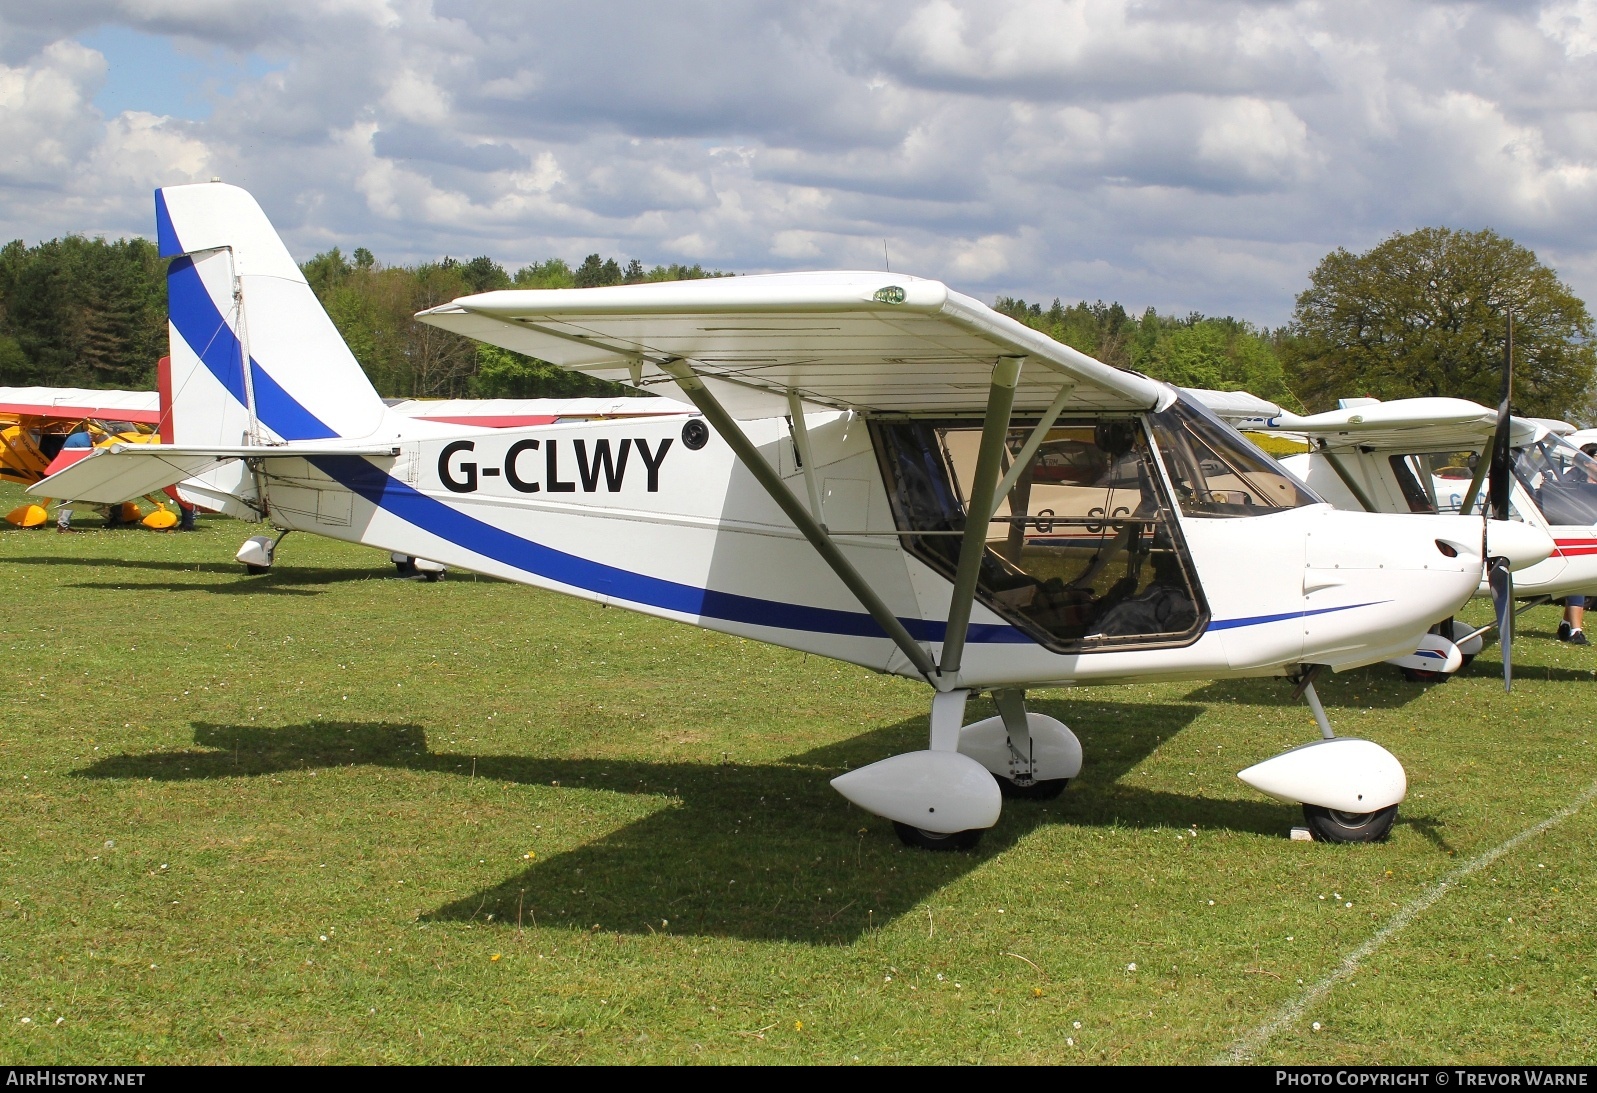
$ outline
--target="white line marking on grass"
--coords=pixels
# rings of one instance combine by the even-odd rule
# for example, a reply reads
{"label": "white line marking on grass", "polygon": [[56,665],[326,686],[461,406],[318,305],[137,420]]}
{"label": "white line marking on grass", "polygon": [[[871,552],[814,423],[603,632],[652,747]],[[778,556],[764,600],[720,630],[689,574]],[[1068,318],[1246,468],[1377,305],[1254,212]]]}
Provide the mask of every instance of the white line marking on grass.
{"label": "white line marking on grass", "polygon": [[1309,1009],[1324,999],[1334,988],[1354,974],[1363,962],[1461,881],[1485,868],[1510,851],[1568,819],[1597,796],[1597,782],[1593,782],[1567,806],[1542,821],[1462,864],[1395,914],[1379,931],[1347,955],[1338,967],[1287,1004],[1275,1017],[1240,1039],[1213,1062],[1218,1065],[1231,1065],[1250,1062],[1275,1036],[1298,1022]]}

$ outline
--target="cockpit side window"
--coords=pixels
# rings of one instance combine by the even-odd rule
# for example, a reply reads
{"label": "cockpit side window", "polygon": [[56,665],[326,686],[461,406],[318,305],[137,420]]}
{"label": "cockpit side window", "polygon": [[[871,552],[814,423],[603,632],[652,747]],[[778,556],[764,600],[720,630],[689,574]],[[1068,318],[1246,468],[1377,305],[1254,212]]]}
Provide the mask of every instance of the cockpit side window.
{"label": "cockpit side window", "polygon": [[1515,475],[1535,500],[1550,525],[1587,526],[1597,524],[1597,461],[1556,436],[1548,435],[1541,440],[1518,450],[1514,466]]}
{"label": "cockpit side window", "polygon": [[1411,512],[1433,514],[1438,511],[1437,501],[1422,483],[1418,457],[1400,454],[1389,456],[1389,464],[1404,500]]}
{"label": "cockpit side window", "polygon": [[[990,518],[977,591],[982,602],[1056,652],[1184,644],[1198,637],[1208,619],[1177,524],[1164,494],[1145,429],[1138,418],[1126,417],[1058,421],[1020,472]],[[875,422],[876,445],[904,547],[950,579],[956,569],[981,434],[979,421]],[[1036,424],[1016,421],[1008,434],[1002,473],[1007,473]]]}
{"label": "cockpit side window", "polygon": [[1474,452],[1467,451],[1447,452],[1414,452],[1389,455],[1388,460],[1405,503],[1413,513],[1459,514],[1463,500],[1468,496],[1478,459]]}
{"label": "cockpit side window", "polygon": [[1165,411],[1151,415],[1155,435],[1183,515],[1191,517],[1226,518],[1257,516],[1323,501],[1263,451],[1200,405],[1183,395]]}

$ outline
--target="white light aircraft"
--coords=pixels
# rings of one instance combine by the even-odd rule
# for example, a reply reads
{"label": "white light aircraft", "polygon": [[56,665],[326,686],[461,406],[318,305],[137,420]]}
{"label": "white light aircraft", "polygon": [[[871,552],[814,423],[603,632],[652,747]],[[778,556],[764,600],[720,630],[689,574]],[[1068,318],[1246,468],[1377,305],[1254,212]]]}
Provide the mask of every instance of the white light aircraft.
{"label": "white light aircraft", "polygon": [[[427,323],[690,403],[697,414],[490,430],[394,415],[374,392],[255,201],[242,190],[218,183],[165,188],[156,194],[159,247],[169,266],[175,442],[97,452],[39,488],[89,500],[197,477],[227,511],[817,654],[926,682],[931,698],[929,746],[843,774],[832,783],[852,803],[892,821],[905,842],[929,848],[967,847],[999,819],[1002,795],[1053,796],[1081,769],[1081,743],[1064,723],[1025,709],[1027,689],[1129,681],[1289,676],[1310,705],[1323,738],[1251,766],[1240,777],[1278,799],[1301,803],[1320,839],[1360,842],[1385,836],[1407,787],[1402,765],[1376,743],[1335,736],[1314,691],[1315,675],[1405,653],[1476,590],[1484,561],[1481,519],[1338,512],[1223,422],[1168,385],[1106,366],[933,281],[876,272],[790,274],[578,290],[490,292],[422,313]],[[991,691],[998,715],[965,724],[968,696]]]}
{"label": "white light aircraft", "polygon": [[[1338,410],[1298,417],[1260,399],[1251,407],[1233,395],[1216,397],[1198,392],[1231,422],[1245,429],[1303,437],[1311,449],[1281,462],[1337,507],[1355,511],[1473,514],[1490,505],[1486,484],[1499,413],[1465,399],[1428,397],[1385,401],[1367,398],[1346,399]],[[1512,417],[1506,438],[1512,472],[1507,493],[1507,521],[1490,521],[1488,554],[1511,558],[1512,585],[1502,586],[1519,605],[1515,613],[1573,594],[1597,593],[1597,462],[1564,437],[1574,428],[1558,421]],[[1391,660],[1413,678],[1454,671],[1482,648],[1482,629],[1448,619],[1410,656]],[[1493,596],[1489,582],[1483,581],[1478,595]],[[1506,671],[1510,671],[1511,636],[1504,657]]]}

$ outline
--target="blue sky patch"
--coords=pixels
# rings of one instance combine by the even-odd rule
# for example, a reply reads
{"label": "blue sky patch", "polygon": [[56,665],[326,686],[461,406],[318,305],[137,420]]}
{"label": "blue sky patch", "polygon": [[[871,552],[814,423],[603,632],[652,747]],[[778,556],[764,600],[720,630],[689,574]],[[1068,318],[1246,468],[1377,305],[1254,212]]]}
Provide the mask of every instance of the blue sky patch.
{"label": "blue sky patch", "polygon": [[241,55],[213,46],[181,45],[172,37],[148,34],[125,27],[105,26],[80,37],[79,42],[104,54],[109,65],[105,83],[94,99],[95,106],[108,118],[129,110],[199,121],[210,117],[215,100],[232,95],[240,83],[261,77],[279,67],[257,54]]}

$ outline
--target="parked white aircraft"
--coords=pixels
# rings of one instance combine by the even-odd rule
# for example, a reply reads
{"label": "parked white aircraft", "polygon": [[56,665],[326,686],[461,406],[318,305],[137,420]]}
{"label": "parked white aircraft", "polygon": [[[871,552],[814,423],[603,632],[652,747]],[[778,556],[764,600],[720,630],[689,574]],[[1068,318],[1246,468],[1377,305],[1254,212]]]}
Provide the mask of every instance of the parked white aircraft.
{"label": "parked white aircraft", "polygon": [[[1465,399],[1421,398],[1386,401],[1365,398],[1344,400],[1339,409],[1303,418],[1258,399],[1251,405],[1232,395],[1215,398],[1201,392],[1232,423],[1251,431],[1281,433],[1303,438],[1311,449],[1281,462],[1337,507],[1357,511],[1478,515],[1486,504],[1485,484],[1498,413]],[[1509,437],[1513,475],[1508,497],[1511,522],[1491,521],[1489,555],[1513,557],[1513,593],[1524,609],[1574,594],[1597,593],[1597,462],[1565,438],[1574,428],[1558,421],[1514,417]],[[1467,663],[1481,648],[1480,629],[1449,619],[1412,655],[1392,660],[1411,675],[1454,671],[1458,662]],[[1478,594],[1492,594],[1484,580]]]}
{"label": "parked white aircraft", "polygon": [[[420,316],[448,329],[692,403],[698,415],[488,430],[394,415],[375,394],[255,201],[239,188],[206,183],[157,191],[158,237],[169,267],[175,444],[98,452],[40,488],[88,500],[197,476],[228,511],[916,678],[931,687],[930,745],[842,775],[832,783],[848,800],[892,821],[906,843],[932,848],[967,847],[999,819],[1001,793],[1053,796],[1081,769],[1082,745],[1066,725],[1025,709],[1026,689],[1141,680],[1289,676],[1309,702],[1324,738],[1261,762],[1240,775],[1265,793],[1302,804],[1319,838],[1356,842],[1384,836],[1407,789],[1401,764],[1376,743],[1336,737],[1314,692],[1315,675],[1405,653],[1476,590],[1484,562],[1482,520],[1339,512],[1201,406],[1164,384],[1106,366],[933,281],[876,272],[792,274],[579,290],[493,292],[461,299]],[[964,724],[968,696],[992,691],[999,715]]]}

